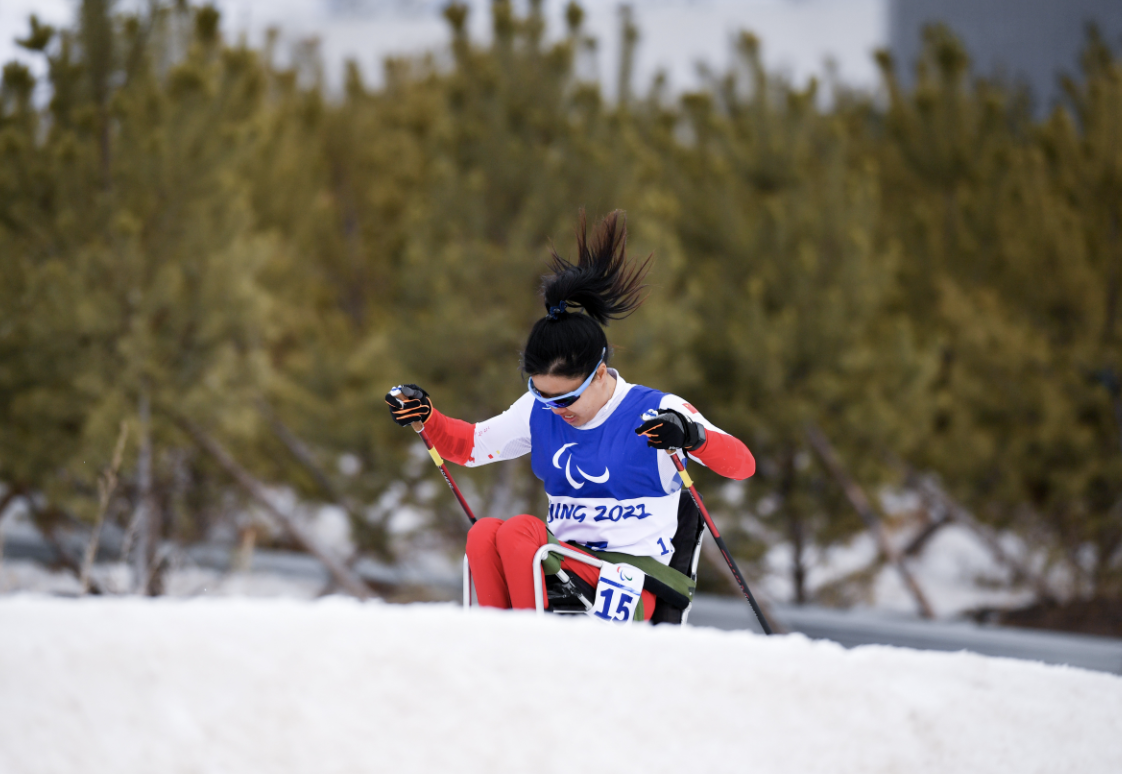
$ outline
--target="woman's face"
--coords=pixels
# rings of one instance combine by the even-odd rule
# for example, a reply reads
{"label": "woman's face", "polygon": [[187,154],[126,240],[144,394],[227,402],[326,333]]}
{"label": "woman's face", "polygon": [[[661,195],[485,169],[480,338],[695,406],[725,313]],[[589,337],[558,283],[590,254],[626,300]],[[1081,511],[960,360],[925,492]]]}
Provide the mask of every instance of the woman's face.
{"label": "woman's face", "polygon": [[[589,422],[610,399],[615,386],[614,379],[609,377],[606,364],[601,363],[595,376],[587,388],[574,403],[567,407],[559,409],[549,409],[555,414],[559,416],[572,426],[579,427]],[[578,389],[586,378],[545,375],[535,375],[531,378],[537,390],[545,397],[563,395]]]}

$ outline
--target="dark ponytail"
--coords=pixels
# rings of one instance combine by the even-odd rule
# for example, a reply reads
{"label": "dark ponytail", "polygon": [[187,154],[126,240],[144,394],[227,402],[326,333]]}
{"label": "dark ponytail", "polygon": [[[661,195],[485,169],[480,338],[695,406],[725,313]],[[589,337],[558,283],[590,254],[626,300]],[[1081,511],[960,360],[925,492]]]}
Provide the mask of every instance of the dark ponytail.
{"label": "dark ponytail", "polygon": [[643,301],[644,279],[652,256],[637,265],[626,256],[626,220],[622,210],[613,211],[598,224],[589,241],[585,213],[581,209],[577,231],[578,260],[575,265],[551,251],[550,272],[543,277],[542,295],[548,314],[535,324],[529,336],[523,356],[523,371],[529,375],[551,375],[565,377],[587,377],[606,353],[607,339],[602,327],[611,320],[624,318],[637,309]]}

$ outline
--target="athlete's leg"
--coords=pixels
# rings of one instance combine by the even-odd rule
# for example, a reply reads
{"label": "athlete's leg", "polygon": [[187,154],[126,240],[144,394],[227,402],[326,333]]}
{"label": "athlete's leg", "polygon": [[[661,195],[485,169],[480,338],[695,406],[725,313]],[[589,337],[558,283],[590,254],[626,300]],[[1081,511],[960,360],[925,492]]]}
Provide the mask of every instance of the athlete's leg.
{"label": "athlete's leg", "polygon": [[496,545],[496,536],[503,523],[499,518],[481,518],[470,529],[467,537],[466,551],[479,605],[487,607],[510,608],[511,602],[502,564]]}
{"label": "athlete's leg", "polygon": [[[517,609],[531,609],[535,607],[532,559],[537,550],[548,541],[546,526],[542,520],[534,516],[524,514],[513,517],[502,524],[495,538],[495,544],[501,561],[511,606]],[[599,568],[568,558],[562,560],[562,565],[566,571],[579,576],[595,588],[599,578]],[[655,596],[645,590],[642,594],[645,620],[649,618],[654,610]],[[474,559],[469,556],[474,571]]]}
{"label": "athlete's leg", "polygon": [[502,564],[511,606],[516,609],[535,609],[534,588],[532,566],[534,554],[541,546],[548,542],[546,526],[542,520],[532,515],[522,514],[513,517],[502,523],[495,538],[496,547]]}

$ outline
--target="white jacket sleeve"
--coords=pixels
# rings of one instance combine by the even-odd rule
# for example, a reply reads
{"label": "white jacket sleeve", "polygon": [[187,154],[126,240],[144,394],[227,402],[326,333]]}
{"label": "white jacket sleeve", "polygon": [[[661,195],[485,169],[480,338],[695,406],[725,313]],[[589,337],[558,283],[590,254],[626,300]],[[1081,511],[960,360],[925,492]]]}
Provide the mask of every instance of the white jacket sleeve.
{"label": "white jacket sleeve", "polygon": [[536,403],[532,394],[528,392],[522,395],[508,410],[495,417],[475,424],[474,437],[474,445],[471,457],[466,464],[467,467],[474,467],[498,461],[520,457],[531,451],[530,417]]}

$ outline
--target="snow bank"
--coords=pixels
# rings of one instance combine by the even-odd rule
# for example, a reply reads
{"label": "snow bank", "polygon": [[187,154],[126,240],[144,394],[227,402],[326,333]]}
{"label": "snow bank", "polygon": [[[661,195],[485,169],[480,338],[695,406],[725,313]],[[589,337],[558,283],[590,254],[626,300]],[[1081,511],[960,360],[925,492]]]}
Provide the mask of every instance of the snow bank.
{"label": "snow bank", "polygon": [[221,772],[573,772],[577,771],[855,773],[1066,772],[1116,774],[1122,770],[1122,677],[967,654],[930,653],[876,646],[852,650],[794,635],[774,638],[696,628],[615,628],[589,620],[539,619],[527,613],[465,612],[448,605],[395,606],[348,601],[60,599],[19,596],[0,600],[0,772],[50,774]]}

